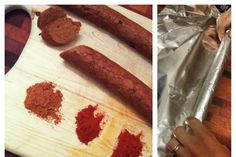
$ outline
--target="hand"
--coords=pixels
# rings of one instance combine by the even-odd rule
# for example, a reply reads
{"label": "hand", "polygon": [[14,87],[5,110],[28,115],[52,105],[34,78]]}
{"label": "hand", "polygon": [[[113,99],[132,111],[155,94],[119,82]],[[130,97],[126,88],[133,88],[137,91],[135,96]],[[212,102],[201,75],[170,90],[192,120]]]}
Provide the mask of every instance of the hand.
{"label": "hand", "polygon": [[204,31],[204,33],[202,41],[203,46],[207,49],[214,50],[218,49],[220,42],[218,38],[216,28],[213,26],[209,26],[209,28],[208,29]]}
{"label": "hand", "polygon": [[208,15],[210,13],[211,7],[210,5],[195,5],[194,9],[193,10],[194,14],[196,14],[204,16]]}
{"label": "hand", "polygon": [[230,151],[224,145],[220,144],[213,134],[197,119],[193,117],[189,117],[186,121],[187,123],[186,128],[182,126],[178,126],[175,130],[174,133],[174,137],[168,142],[167,147],[170,150],[174,150],[176,154],[177,157],[230,157]]}
{"label": "hand", "polygon": [[217,28],[218,36],[220,40],[221,41],[225,35],[226,34],[226,30],[230,28],[231,26],[231,7],[230,9],[226,11],[222,14],[221,14],[217,20]]}

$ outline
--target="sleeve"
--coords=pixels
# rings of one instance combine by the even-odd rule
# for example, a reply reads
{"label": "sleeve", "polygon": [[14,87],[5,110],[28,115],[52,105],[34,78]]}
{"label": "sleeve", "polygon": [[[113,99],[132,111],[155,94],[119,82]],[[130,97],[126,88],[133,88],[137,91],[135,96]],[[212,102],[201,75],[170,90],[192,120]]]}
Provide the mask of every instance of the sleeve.
{"label": "sleeve", "polygon": [[231,5],[215,5],[218,10],[222,13],[231,8]]}

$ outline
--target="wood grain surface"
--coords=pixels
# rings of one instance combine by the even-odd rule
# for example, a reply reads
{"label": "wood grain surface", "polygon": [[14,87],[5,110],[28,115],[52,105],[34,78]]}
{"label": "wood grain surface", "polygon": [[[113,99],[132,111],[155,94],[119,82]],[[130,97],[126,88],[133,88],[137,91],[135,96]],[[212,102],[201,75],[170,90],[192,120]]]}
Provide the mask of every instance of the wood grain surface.
{"label": "wood grain surface", "polygon": [[[78,20],[82,22],[82,28],[78,39],[70,44],[62,47],[49,47],[44,43],[39,35],[40,31],[36,26],[37,16],[33,17],[30,35],[25,47],[23,43],[27,40],[27,31],[23,31],[23,22],[16,22],[17,26],[6,21],[6,25],[5,38],[11,39],[10,43],[15,42],[16,46],[13,50],[11,46],[7,47],[6,53],[14,54],[15,50],[18,52],[23,49],[23,51],[15,64],[15,57],[20,55],[15,54],[11,59],[11,64],[6,63],[6,73],[5,92],[6,106],[5,145],[7,150],[21,156],[110,156],[116,144],[116,139],[122,129],[127,128],[134,133],[144,132],[141,140],[145,143],[142,156],[151,156],[152,150],[152,130],[148,123],[122,101],[88,77],[79,71],[62,62],[64,61],[58,56],[61,51],[80,44],[85,44],[99,51],[129,71],[149,86],[152,87],[152,67],[150,61],[144,58],[124,43],[105,31],[93,25],[88,22],[69,14],[74,20]],[[23,104],[26,93],[26,89],[32,84],[43,81],[53,81],[63,94],[63,99],[61,111],[63,115],[63,119],[61,123],[55,126],[46,122],[31,114],[25,109]],[[75,117],[77,112],[90,104],[99,104],[99,109],[105,112],[107,116],[107,121],[99,137],[95,139],[87,146],[80,143],[75,134]],[[152,20],[119,6],[109,6],[151,31],[152,29]],[[47,6],[27,6],[29,13],[32,9],[37,11],[41,11],[47,8]],[[23,35],[19,33],[19,37],[14,37],[14,30],[23,32]],[[9,56],[4,59],[8,62]]]}

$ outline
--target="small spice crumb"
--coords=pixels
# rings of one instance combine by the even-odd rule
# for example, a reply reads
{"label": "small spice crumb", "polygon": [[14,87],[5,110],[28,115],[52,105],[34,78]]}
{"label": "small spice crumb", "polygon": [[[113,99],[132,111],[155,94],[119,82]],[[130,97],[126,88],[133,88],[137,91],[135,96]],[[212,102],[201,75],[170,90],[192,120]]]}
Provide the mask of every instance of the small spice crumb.
{"label": "small spice crumb", "polygon": [[52,82],[44,82],[40,83],[36,83],[35,85],[33,85],[27,89],[27,95],[25,101],[24,100],[25,108],[26,108],[31,112],[35,114],[39,117],[49,122],[53,122],[56,124],[58,124],[61,120],[61,115],[59,111],[60,106],[61,108],[62,97],[63,97],[62,93],[58,90],[54,91],[55,86],[54,86]]}
{"label": "small spice crumb", "polygon": [[87,145],[91,141],[95,138],[99,136],[100,131],[102,130],[101,125],[101,121],[103,120],[104,116],[104,114],[102,113],[96,113],[98,114],[93,113],[97,110],[97,105],[95,106],[89,105],[88,107],[83,109],[79,112],[78,113],[76,117],[76,122],[77,126],[76,131],[78,137],[81,142]]}
{"label": "small spice crumb", "polygon": [[141,153],[143,147],[143,144],[140,139],[140,137],[142,134],[142,132],[137,135],[135,135],[131,134],[128,130],[124,129],[120,134],[118,137],[118,143],[114,151],[113,152],[112,157],[138,157],[142,154]]}

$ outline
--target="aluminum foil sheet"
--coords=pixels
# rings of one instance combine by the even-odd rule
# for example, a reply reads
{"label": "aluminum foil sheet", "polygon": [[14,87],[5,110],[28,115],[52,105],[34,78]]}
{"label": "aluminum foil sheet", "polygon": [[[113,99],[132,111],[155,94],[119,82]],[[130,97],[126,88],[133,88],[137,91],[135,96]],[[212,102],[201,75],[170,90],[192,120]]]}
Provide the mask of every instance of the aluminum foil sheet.
{"label": "aluminum foil sheet", "polygon": [[166,148],[166,144],[170,139],[172,133],[176,126],[183,125],[184,120],[190,115],[198,118],[202,121],[206,116],[208,105],[212,98],[216,86],[223,69],[226,58],[231,49],[231,39],[227,36],[220,42],[216,34],[215,23],[219,13],[215,7],[209,6],[175,6],[166,6],[158,15],[158,71],[166,75],[165,84],[162,90],[162,93],[159,93],[158,116],[158,157],[170,157],[174,154],[169,153]]}

